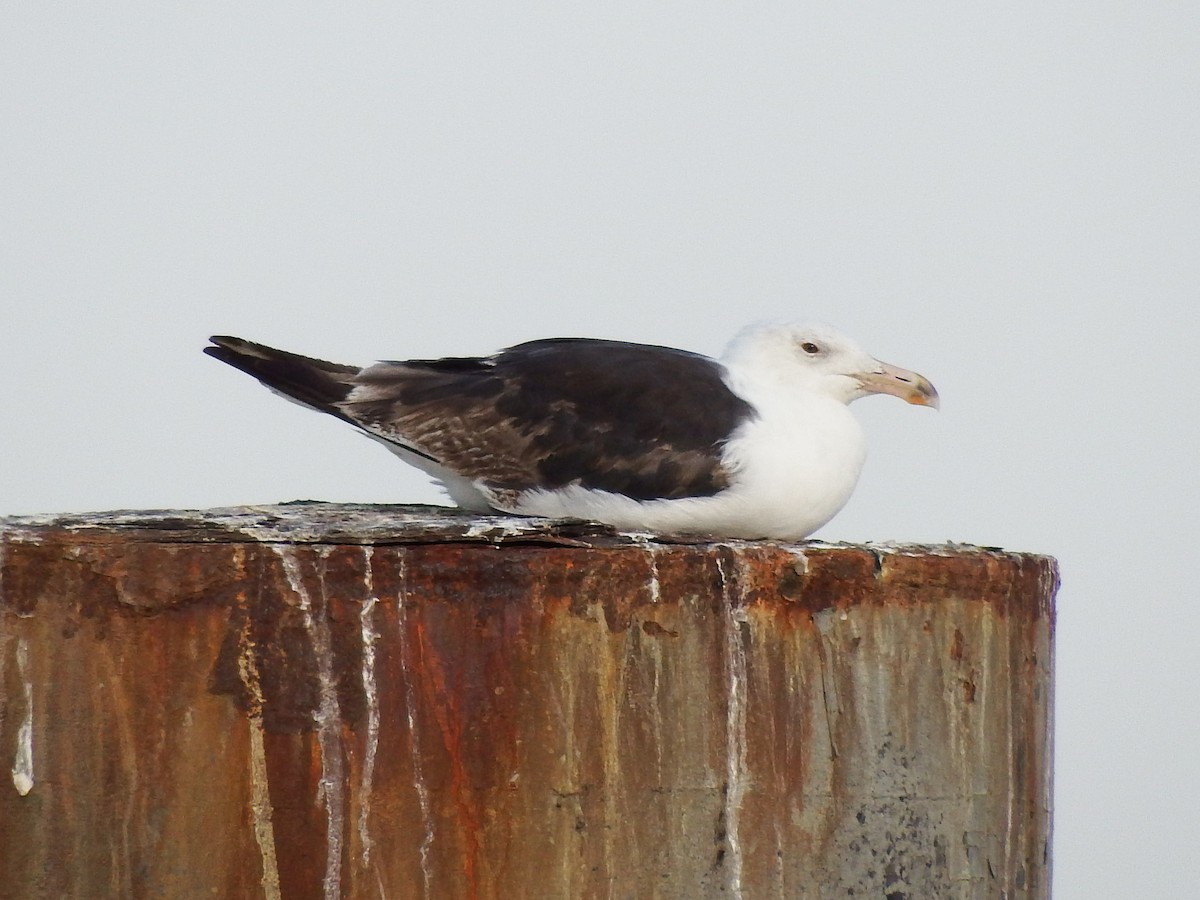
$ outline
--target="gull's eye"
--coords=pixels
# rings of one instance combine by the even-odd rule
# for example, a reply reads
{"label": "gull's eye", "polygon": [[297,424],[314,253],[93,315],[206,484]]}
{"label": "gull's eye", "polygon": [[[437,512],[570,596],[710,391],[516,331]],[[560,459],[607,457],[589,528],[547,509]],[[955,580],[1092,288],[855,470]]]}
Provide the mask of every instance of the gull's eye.
{"label": "gull's eye", "polygon": [[810,341],[806,341],[800,344],[802,350],[809,355],[815,355],[819,353],[821,349],[819,345]]}

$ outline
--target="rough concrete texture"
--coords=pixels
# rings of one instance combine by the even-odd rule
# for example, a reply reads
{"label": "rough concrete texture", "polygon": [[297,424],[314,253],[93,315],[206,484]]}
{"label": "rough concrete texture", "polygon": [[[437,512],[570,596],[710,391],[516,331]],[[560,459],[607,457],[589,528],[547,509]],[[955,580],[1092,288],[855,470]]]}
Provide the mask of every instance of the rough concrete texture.
{"label": "rough concrete texture", "polygon": [[200,512],[124,513],[4,521],[0,530],[0,755],[13,776],[0,786],[0,895],[8,897],[779,898],[1008,898],[1049,896],[1054,562],[1050,558],[971,547],[681,542],[611,533],[598,526],[464,516],[430,508],[295,505]]}

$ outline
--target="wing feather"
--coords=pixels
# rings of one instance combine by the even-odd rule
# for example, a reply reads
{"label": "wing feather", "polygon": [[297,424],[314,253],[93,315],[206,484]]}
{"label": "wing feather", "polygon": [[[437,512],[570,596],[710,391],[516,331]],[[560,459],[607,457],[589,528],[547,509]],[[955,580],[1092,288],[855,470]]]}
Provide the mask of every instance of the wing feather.
{"label": "wing feather", "polygon": [[667,348],[587,339],[552,339],[522,344],[489,358],[379,363],[360,372],[348,397],[337,405],[344,416],[375,435],[413,449],[461,475],[480,480],[495,491],[514,492],[575,484],[641,499],[709,496],[728,486],[729,474],[720,463],[721,444],[753,410],[726,386],[720,365],[707,357]]}

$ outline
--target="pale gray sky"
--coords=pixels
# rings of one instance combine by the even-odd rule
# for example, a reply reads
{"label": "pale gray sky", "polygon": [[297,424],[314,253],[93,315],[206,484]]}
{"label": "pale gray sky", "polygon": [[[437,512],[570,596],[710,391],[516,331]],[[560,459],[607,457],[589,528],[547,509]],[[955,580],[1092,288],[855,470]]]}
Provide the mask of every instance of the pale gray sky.
{"label": "pale gray sky", "polygon": [[1200,9],[1194,3],[960,3],[176,4],[10,3],[0,25],[0,378],[6,390],[0,437],[0,514],[128,507],[191,507],[303,498],[392,502],[437,500],[423,478],[341,424],[297,409],[199,353],[209,333],[233,333],[340,362],[486,352],[531,337],[594,334],[716,352],[742,324],[765,317],[828,321],[877,355],[930,376],[944,397],[940,415],[879,397],[858,403],[873,449],[856,496],[822,537],[972,542],[1056,554],[1064,569],[1058,616],[1056,898],[1190,897],[1200,821],[1200,607],[1194,567],[1200,490],[1194,360],[1200,322]]}

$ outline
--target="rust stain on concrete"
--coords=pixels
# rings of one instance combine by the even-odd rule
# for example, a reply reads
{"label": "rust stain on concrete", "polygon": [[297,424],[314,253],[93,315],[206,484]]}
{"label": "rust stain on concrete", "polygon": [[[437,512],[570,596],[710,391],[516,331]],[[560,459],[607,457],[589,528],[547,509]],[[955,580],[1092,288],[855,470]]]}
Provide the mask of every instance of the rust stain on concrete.
{"label": "rust stain on concrete", "polygon": [[729,896],[1049,896],[1054,562],[1046,557],[970,547],[679,542],[615,534],[597,526],[469,517],[429,509],[301,506],[5,520],[0,530],[0,752],[11,770],[29,745],[30,790],[0,789],[0,816],[7,825],[0,860],[8,884],[48,894],[286,897]]}

